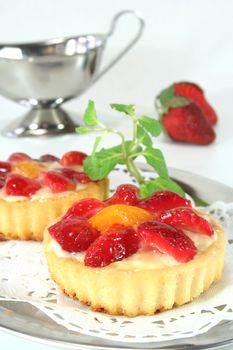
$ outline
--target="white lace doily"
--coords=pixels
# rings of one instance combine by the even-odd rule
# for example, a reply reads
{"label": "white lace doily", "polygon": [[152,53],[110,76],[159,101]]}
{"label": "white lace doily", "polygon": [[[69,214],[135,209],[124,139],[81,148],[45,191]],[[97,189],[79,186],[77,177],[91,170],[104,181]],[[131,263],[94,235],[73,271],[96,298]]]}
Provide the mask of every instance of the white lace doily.
{"label": "white lace doily", "polygon": [[[128,342],[144,342],[161,341],[194,336],[205,332],[223,320],[233,320],[233,266],[232,262],[233,256],[233,204],[225,204],[221,202],[215,202],[204,210],[216,217],[225,228],[228,242],[224,272],[221,281],[212,286],[207,292],[191,303],[178,308],[151,316],[143,316],[132,318],[120,316],[112,316],[92,311],[87,307],[64,296],[50,279],[42,249],[41,243],[33,242],[9,241],[0,243],[0,300],[26,301],[40,310],[57,323],[70,330],[89,335],[107,339]],[[126,182],[125,175],[118,172],[114,184]]]}

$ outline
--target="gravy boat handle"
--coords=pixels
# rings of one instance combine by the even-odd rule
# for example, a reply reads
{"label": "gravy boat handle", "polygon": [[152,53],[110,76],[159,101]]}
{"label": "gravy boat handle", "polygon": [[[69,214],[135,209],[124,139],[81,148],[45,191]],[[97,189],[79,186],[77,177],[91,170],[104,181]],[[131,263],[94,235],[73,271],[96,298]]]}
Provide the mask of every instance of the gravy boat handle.
{"label": "gravy boat handle", "polygon": [[145,24],[144,20],[140,14],[133,10],[124,10],[119,12],[113,17],[113,18],[111,22],[110,29],[106,36],[106,38],[110,37],[115,31],[117,24],[118,20],[123,16],[129,14],[134,15],[138,21],[138,29],[136,34],[127,44],[117,55],[117,56],[112,59],[101,71],[94,79],[93,82],[95,82],[101,77],[109,70],[135,45],[142,35]]}

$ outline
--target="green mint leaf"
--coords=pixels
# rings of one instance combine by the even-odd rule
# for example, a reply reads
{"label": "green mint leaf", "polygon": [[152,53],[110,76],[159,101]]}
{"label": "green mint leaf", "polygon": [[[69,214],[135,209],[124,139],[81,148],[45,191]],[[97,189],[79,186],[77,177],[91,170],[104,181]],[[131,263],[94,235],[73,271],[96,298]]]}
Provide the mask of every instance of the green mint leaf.
{"label": "green mint leaf", "polygon": [[95,153],[103,137],[103,135],[96,137],[93,148],[92,153],[93,155]]}
{"label": "green mint leaf", "polygon": [[175,192],[182,196],[185,196],[185,192],[183,190],[177,183],[170,179],[166,179],[159,177],[154,180],[146,182],[140,186],[140,194],[142,198],[145,198],[149,196],[153,193],[157,191],[167,189]]}
{"label": "green mint leaf", "polygon": [[[138,145],[138,146],[134,148],[133,152],[131,154],[132,141],[127,140],[125,143],[126,154],[129,155],[133,156],[133,154],[137,153],[142,151],[142,147]],[[123,153],[122,144],[116,146],[111,148],[111,150],[115,152],[115,153],[119,155],[119,164],[125,164],[125,159],[123,157]],[[136,156],[132,158],[135,159],[136,157]]]}
{"label": "green mint leaf", "polygon": [[162,130],[162,126],[160,122],[160,121],[157,120],[153,118],[146,116],[141,116],[138,120],[138,121],[143,128],[153,136],[155,137],[159,136]]}
{"label": "green mint leaf", "polygon": [[139,143],[141,144],[141,143],[148,147],[151,147],[153,143],[152,142],[151,138],[147,131],[142,127],[139,124],[137,127],[137,136],[136,134]]}
{"label": "green mint leaf", "polygon": [[181,96],[176,96],[175,93],[175,89],[174,85],[171,85],[160,93],[157,97],[155,103],[156,108],[160,116],[164,115],[163,114],[168,112],[169,108],[181,107],[186,105],[190,103],[185,97]]}
{"label": "green mint leaf", "polygon": [[89,100],[89,102],[84,114],[83,120],[86,125],[90,126],[94,126],[98,124],[97,120],[97,116],[94,102],[91,100]]}
{"label": "green mint leaf", "polygon": [[120,112],[122,112],[126,114],[134,117],[135,116],[135,112],[134,105],[130,104],[129,105],[121,104],[110,104],[111,108]]}
{"label": "green mint leaf", "polygon": [[168,171],[164,157],[162,153],[159,149],[155,149],[151,147],[147,147],[144,151],[143,154],[148,164],[150,164],[160,177],[167,179],[169,179]]}
{"label": "green mint leaf", "polygon": [[115,166],[119,163],[120,159],[121,152],[114,147],[112,148],[106,149],[102,149],[98,152],[97,152],[92,155],[87,157],[84,162],[84,170],[87,175],[94,181],[103,179],[106,175],[107,176]]}
{"label": "green mint leaf", "polygon": [[77,127],[75,130],[76,133],[79,134],[84,134],[89,133],[94,131],[94,129],[86,127],[87,126],[79,126],[81,127]]}

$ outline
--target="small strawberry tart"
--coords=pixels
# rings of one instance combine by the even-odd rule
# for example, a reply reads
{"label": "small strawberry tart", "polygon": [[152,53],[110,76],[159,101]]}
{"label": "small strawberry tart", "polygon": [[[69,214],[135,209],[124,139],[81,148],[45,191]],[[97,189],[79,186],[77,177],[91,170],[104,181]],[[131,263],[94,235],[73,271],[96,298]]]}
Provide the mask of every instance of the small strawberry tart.
{"label": "small strawberry tart", "polygon": [[0,240],[14,239],[29,240],[42,240],[45,227],[55,218],[64,214],[73,203],[80,199],[88,197],[104,200],[108,194],[108,178],[101,181],[94,182],[89,179],[83,171],[83,162],[86,157],[85,153],[74,151],[65,153],[61,159],[49,154],[43,155],[38,159],[32,159],[29,155],[22,153],[15,153],[11,154],[8,160],[0,162]]}
{"label": "small strawberry tart", "polygon": [[165,190],[156,192],[146,199],[139,199],[138,194],[138,188],[132,185],[121,185],[111,198],[104,202],[94,199],[83,199],[74,204],[63,217],[58,220],[45,230],[44,239],[44,249],[51,277],[61,288],[68,295],[90,306],[93,310],[102,311],[115,315],[126,315],[131,317],[139,315],[151,315],[158,311],[163,311],[190,302],[204,292],[216,281],[220,279],[224,264],[225,242],[223,229],[213,218],[192,208],[190,201],[170,191]]}

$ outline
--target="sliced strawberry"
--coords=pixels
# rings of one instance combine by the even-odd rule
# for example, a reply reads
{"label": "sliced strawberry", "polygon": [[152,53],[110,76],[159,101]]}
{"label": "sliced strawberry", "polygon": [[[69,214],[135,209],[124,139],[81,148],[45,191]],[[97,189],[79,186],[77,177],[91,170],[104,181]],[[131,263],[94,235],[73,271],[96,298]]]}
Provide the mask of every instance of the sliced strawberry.
{"label": "sliced strawberry", "polygon": [[6,173],[11,171],[11,164],[8,162],[0,161],[0,171],[1,173],[4,172]]}
{"label": "sliced strawberry", "polygon": [[186,98],[191,102],[193,102],[197,104],[201,109],[206,117],[212,125],[216,124],[218,118],[216,113],[212,107],[205,98],[203,90],[197,85],[193,83],[185,82],[181,82],[179,83],[175,83],[174,85],[175,91],[175,95],[177,96],[181,96]]}
{"label": "sliced strawberry", "polygon": [[63,249],[69,252],[78,252],[85,251],[90,245],[92,243],[98,238],[99,232],[95,229],[86,221],[81,220],[73,217],[74,218],[63,219],[48,228],[50,234],[60,245]]}
{"label": "sliced strawberry", "polygon": [[58,168],[56,169],[55,170],[55,171],[60,173],[66,177],[72,180],[73,182],[75,179],[75,177],[78,172],[70,168]]}
{"label": "sliced strawberry", "polygon": [[40,183],[38,181],[30,179],[21,175],[15,174],[12,173],[7,176],[5,186],[5,190],[7,195],[18,196],[29,196],[35,194],[41,187]]}
{"label": "sliced strawberry", "polygon": [[111,227],[104,235],[99,236],[90,246],[87,250],[85,255],[84,262],[86,266],[95,267],[103,267],[108,265],[116,261],[120,261],[128,257],[137,252],[139,248],[139,240],[137,235],[134,229],[130,227],[119,226],[115,227]]}
{"label": "sliced strawberry", "polygon": [[64,218],[72,217],[76,217],[80,219],[88,219],[94,215],[99,211],[106,207],[104,203],[97,199],[93,198],[84,198],[75,203],[69,208],[67,212],[64,216]]}
{"label": "sliced strawberry", "polygon": [[12,170],[11,163],[7,162],[5,162],[1,161],[0,164],[0,189],[4,187],[6,179],[8,173]]}
{"label": "sliced strawberry", "polygon": [[84,172],[80,172],[72,169],[66,168],[62,168],[55,170],[60,172],[70,179],[78,183],[86,184],[87,183],[91,182],[91,180]]}
{"label": "sliced strawberry", "polygon": [[33,159],[28,155],[26,153],[20,152],[15,152],[17,153],[13,153],[9,156],[8,160],[14,162],[21,161],[25,161]]}
{"label": "sliced strawberry", "polygon": [[83,163],[83,162],[87,156],[85,153],[76,151],[72,151],[65,153],[61,159],[60,162],[61,165],[65,166],[82,165]]}
{"label": "sliced strawberry", "polygon": [[137,229],[138,234],[142,241],[143,245],[158,249],[160,252],[165,253],[171,256],[180,262],[186,262],[192,259],[197,254],[197,250],[193,242],[184,232],[164,223],[154,220],[146,221],[140,224]]}
{"label": "sliced strawberry", "polygon": [[116,191],[115,194],[106,201],[106,204],[110,205],[117,204],[122,204],[134,206],[135,204],[136,206],[139,201],[139,191],[137,187],[133,185],[129,184],[124,184],[120,186],[119,186]]}
{"label": "sliced strawberry", "polygon": [[191,208],[177,208],[166,211],[157,214],[155,218],[157,220],[170,225],[179,229],[184,229],[201,234],[209,236],[213,236],[213,229],[210,223],[205,219],[200,216]]}
{"label": "sliced strawberry", "polygon": [[58,163],[59,159],[59,158],[51,154],[46,154],[42,155],[39,159],[40,161],[45,162],[52,162],[57,161]]}
{"label": "sliced strawberry", "polygon": [[190,207],[192,206],[190,200],[186,199],[187,198],[182,197],[176,193],[168,190],[163,190],[153,193],[150,197],[140,200],[137,206],[153,213],[155,213],[159,211],[167,210],[178,207]]}
{"label": "sliced strawberry", "polygon": [[0,189],[4,187],[7,175],[7,172],[0,172]]}
{"label": "sliced strawberry", "polygon": [[74,184],[71,180],[60,173],[55,171],[50,171],[42,173],[42,179],[43,183],[49,187],[53,193],[65,192],[66,191],[71,191],[75,189],[75,185]]}
{"label": "sliced strawberry", "polygon": [[77,174],[75,176],[75,181],[78,183],[84,184],[88,183],[92,181],[84,172],[77,172]]}

